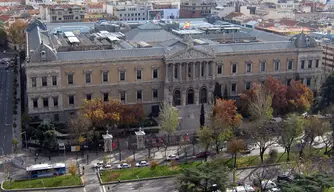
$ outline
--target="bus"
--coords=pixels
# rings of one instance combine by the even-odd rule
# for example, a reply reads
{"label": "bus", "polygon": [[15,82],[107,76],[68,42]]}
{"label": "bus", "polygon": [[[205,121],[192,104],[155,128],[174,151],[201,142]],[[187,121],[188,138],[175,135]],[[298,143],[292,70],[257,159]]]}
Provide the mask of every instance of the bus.
{"label": "bus", "polygon": [[66,167],[65,163],[56,163],[54,164],[40,164],[32,165],[26,168],[27,173],[29,178],[45,177],[49,177],[53,176],[64,175],[66,172]]}

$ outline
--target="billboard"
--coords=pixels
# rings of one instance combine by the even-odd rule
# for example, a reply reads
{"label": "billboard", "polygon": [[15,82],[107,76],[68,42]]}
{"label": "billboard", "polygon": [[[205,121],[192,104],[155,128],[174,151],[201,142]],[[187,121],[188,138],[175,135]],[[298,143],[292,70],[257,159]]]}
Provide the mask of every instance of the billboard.
{"label": "billboard", "polygon": [[179,9],[155,9],[157,10],[152,10],[148,11],[148,16],[149,18],[147,19],[152,20],[169,19],[174,19],[179,18]]}

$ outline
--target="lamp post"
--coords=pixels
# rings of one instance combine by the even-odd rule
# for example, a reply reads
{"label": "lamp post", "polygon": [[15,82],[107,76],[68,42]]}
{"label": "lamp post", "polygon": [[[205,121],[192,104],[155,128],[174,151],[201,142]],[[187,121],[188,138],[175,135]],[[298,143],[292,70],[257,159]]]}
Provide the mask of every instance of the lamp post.
{"label": "lamp post", "polygon": [[46,192],[46,189],[45,184],[43,180],[41,180],[42,185],[43,183],[44,192]]}

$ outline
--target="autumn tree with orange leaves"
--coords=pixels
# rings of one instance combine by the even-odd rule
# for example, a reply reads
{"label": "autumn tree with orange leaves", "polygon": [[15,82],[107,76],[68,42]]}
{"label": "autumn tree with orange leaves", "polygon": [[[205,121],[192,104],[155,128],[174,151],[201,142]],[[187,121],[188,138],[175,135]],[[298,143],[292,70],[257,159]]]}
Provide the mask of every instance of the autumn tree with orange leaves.
{"label": "autumn tree with orange leaves", "polygon": [[286,96],[287,92],[287,86],[281,83],[279,79],[274,78],[270,76],[268,76],[265,81],[264,85],[265,91],[266,91],[268,95],[272,95],[272,107],[274,111],[274,113],[279,114],[281,114],[285,112],[288,104]]}
{"label": "autumn tree with orange leaves", "polygon": [[128,129],[131,124],[135,124],[141,121],[145,118],[145,115],[143,107],[141,104],[135,104],[133,105],[124,105],[121,112],[120,120],[120,124],[125,125]]}
{"label": "autumn tree with orange leaves", "polygon": [[287,93],[288,107],[289,111],[294,112],[292,111],[302,113],[309,110],[314,101],[314,99],[313,92],[304,84],[300,81],[292,81],[290,87],[289,85]]}
{"label": "autumn tree with orange leaves", "polygon": [[229,139],[235,132],[235,128],[236,128],[240,125],[242,121],[242,117],[237,111],[237,107],[235,101],[233,100],[216,99],[216,103],[213,108],[212,121],[210,128],[212,131],[212,138],[215,144],[216,148],[216,152],[219,153],[219,151],[221,143]]}

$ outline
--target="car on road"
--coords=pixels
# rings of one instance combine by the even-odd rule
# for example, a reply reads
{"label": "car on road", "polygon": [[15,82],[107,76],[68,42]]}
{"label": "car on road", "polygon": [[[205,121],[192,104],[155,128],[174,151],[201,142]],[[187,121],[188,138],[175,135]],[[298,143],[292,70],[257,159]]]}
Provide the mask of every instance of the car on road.
{"label": "car on road", "polygon": [[98,169],[101,171],[111,169],[112,169],[112,165],[110,164],[104,164],[103,166]]}
{"label": "car on road", "polygon": [[167,158],[168,161],[173,160],[178,160],[179,158],[179,156],[174,154],[175,155],[169,155]]}
{"label": "car on road", "polygon": [[251,185],[247,185],[247,184],[243,186],[238,186],[234,188],[234,192],[255,192],[256,191]]}
{"label": "car on road", "polygon": [[149,165],[150,164],[146,161],[141,161],[137,163],[136,162],[136,167],[144,167]]}
{"label": "car on road", "polygon": [[275,182],[274,182],[270,180],[263,180],[262,182],[261,180],[261,185],[262,189],[264,189],[269,192],[276,192],[280,191]]}
{"label": "car on road", "polygon": [[246,146],[245,149],[240,152],[242,154],[250,154],[254,149],[254,148],[250,146]]}
{"label": "car on road", "polygon": [[118,170],[119,169],[124,169],[132,167],[130,165],[126,163],[124,163],[117,165]]}
{"label": "car on road", "polygon": [[104,163],[102,162],[98,162],[92,166],[94,167],[92,168],[98,168],[103,167]]}

